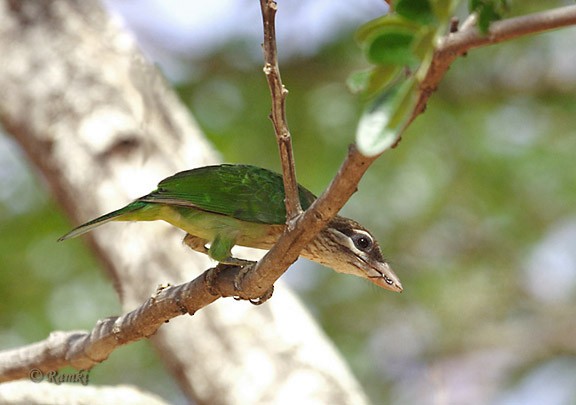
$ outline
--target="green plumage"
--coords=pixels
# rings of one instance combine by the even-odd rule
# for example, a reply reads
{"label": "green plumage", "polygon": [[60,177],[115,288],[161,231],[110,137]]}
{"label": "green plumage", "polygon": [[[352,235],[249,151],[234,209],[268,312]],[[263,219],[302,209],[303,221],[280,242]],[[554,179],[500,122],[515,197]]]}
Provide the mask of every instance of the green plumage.
{"label": "green plumage", "polygon": [[[220,229],[204,229],[202,237],[214,237],[219,233],[230,231],[242,231],[231,228],[247,223],[270,225],[284,224],[286,220],[283,179],[279,174],[262,168],[248,165],[235,165],[225,164],[216,166],[208,166],[180,172],[161,181],[156,190],[136,200],[125,207],[99,217],[80,226],[59,239],[63,240],[75,237],[85,233],[100,225],[114,220],[125,221],[136,221],[165,220],[194,234],[198,233],[188,229],[194,221],[205,228],[215,227]],[[307,209],[316,198],[312,193],[299,185],[299,197],[303,209]],[[219,215],[214,216],[215,221],[206,220],[210,213]],[[225,218],[232,218],[240,221],[223,223]],[[245,232],[254,232],[251,228]]]}
{"label": "green plumage", "polygon": [[[157,190],[139,200],[148,202],[169,203],[176,205],[191,206],[206,211],[230,216],[243,221],[267,224],[284,224],[286,220],[283,179],[280,175],[271,171],[250,165],[227,165],[209,166],[181,172],[165,179],[159,183]],[[316,198],[312,193],[303,187],[299,186],[300,202],[304,210],[308,208]]]}

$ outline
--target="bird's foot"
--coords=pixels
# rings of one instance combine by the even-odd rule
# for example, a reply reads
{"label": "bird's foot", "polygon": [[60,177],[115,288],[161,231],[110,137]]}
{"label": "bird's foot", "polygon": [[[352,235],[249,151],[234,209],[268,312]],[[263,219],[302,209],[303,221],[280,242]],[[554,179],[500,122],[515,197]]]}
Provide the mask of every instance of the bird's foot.
{"label": "bird's foot", "polygon": [[[234,279],[233,283],[236,294],[234,297],[237,300],[242,300],[242,282],[247,273],[248,273],[256,262],[240,259],[230,258],[234,260],[219,263],[216,267],[210,269],[205,272],[204,281],[206,288],[211,295],[217,296],[221,296],[219,289],[215,287],[216,281],[219,274],[230,265],[241,267]],[[255,299],[247,299],[254,305],[261,305],[272,297],[274,289],[274,285],[263,294],[263,295]]]}
{"label": "bird's foot", "polygon": [[[239,271],[234,280],[234,287],[237,293],[241,293],[242,289],[241,285],[243,280],[247,273],[251,270],[251,266],[243,266]],[[249,299],[250,303],[254,305],[261,305],[272,297],[274,290],[274,286],[271,286],[263,295],[255,299]],[[239,294],[234,298],[238,300],[242,299]],[[252,265],[256,262],[251,262]]]}
{"label": "bird's foot", "polygon": [[209,250],[206,246],[207,242],[207,240],[187,233],[183,240],[183,243],[190,247],[192,249],[198,252],[209,255],[208,254]]}
{"label": "bird's foot", "polygon": [[273,295],[274,290],[274,286],[272,285],[263,295],[255,299],[251,299],[249,300],[251,304],[256,305],[260,305],[264,303],[270,299]]}

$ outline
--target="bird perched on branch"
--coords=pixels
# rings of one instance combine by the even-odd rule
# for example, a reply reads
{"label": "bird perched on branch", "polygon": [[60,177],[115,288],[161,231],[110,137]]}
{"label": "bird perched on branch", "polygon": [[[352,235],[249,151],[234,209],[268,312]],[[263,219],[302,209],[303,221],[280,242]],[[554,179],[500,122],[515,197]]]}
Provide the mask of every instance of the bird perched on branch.
{"label": "bird perched on branch", "polygon": [[[239,245],[270,250],[284,230],[286,219],[283,179],[280,175],[266,169],[248,165],[234,165],[224,164],[198,168],[178,173],[161,181],[157,189],[122,208],[99,217],[80,226],[61,237],[60,241],[81,235],[105,223],[112,221],[144,221],[163,220],[187,232],[184,241],[192,249],[206,254],[215,260],[224,264],[245,265],[249,262],[233,257],[231,251],[235,245]],[[360,224],[348,218],[337,216],[301,251],[301,256],[329,267],[338,272],[355,275],[369,280],[380,287],[393,291],[402,292],[401,282],[384,258],[377,242],[372,234]],[[299,185],[299,198],[303,209],[307,209],[316,198],[312,193]]]}

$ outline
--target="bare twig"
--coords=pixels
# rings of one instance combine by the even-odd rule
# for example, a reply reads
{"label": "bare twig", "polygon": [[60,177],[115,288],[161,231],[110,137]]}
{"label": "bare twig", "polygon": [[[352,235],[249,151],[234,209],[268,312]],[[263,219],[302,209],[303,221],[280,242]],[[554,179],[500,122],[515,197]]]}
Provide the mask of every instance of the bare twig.
{"label": "bare twig", "polygon": [[264,37],[263,47],[264,55],[264,71],[270,90],[272,101],[271,118],[274,128],[278,144],[282,167],[285,193],[285,200],[288,228],[292,227],[292,220],[302,212],[299,199],[291,137],[288,127],[286,116],[286,106],[285,102],[288,91],[282,83],[278,65],[275,26],[275,17],[278,5],[272,0],[260,0],[263,21]]}

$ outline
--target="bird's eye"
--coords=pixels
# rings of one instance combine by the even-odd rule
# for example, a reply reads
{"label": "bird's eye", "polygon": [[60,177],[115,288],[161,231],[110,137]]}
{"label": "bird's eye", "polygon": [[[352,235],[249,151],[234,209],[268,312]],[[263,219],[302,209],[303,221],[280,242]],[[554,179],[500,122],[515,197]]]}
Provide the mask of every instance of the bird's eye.
{"label": "bird's eye", "polygon": [[373,242],[372,240],[368,235],[364,234],[357,234],[352,237],[352,239],[356,248],[362,251],[365,251],[370,250],[371,246],[372,248]]}

